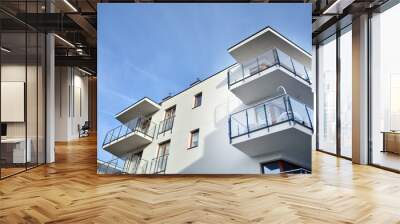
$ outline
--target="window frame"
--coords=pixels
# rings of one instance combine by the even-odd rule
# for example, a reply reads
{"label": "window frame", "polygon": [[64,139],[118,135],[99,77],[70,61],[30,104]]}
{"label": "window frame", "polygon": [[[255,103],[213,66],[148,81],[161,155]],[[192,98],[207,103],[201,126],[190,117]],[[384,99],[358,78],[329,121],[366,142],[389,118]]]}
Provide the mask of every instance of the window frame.
{"label": "window frame", "polygon": [[[195,129],[191,131],[190,130],[189,139],[189,144],[187,149],[189,150],[190,149],[195,148],[199,146],[199,141],[200,129]],[[193,145],[193,140],[194,134],[196,134],[197,132],[197,144],[195,145]]]}
{"label": "window frame", "polygon": [[[157,152],[156,157],[156,158],[160,158],[158,157],[169,155],[169,149],[171,141],[169,140],[165,140],[167,141],[164,141],[158,144]],[[160,151],[163,151],[162,155],[160,155]],[[167,153],[165,153],[166,149],[167,147]]]}
{"label": "window frame", "polygon": [[[198,92],[200,93],[195,94],[193,100],[193,105],[192,109],[194,109],[201,106],[202,104],[202,92]],[[199,99],[201,100],[197,101],[197,100],[200,95],[200,98]],[[200,102],[197,106],[196,102]]]}

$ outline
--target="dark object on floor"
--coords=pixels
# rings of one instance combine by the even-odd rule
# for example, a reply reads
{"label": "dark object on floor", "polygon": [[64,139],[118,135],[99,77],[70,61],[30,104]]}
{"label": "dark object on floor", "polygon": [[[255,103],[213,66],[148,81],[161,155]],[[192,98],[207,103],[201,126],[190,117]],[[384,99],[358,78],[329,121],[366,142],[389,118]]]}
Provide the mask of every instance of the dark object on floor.
{"label": "dark object on floor", "polygon": [[89,134],[90,124],[89,126],[89,121],[85,121],[85,122],[80,128],[80,125],[78,125],[79,138],[83,137],[87,137]]}

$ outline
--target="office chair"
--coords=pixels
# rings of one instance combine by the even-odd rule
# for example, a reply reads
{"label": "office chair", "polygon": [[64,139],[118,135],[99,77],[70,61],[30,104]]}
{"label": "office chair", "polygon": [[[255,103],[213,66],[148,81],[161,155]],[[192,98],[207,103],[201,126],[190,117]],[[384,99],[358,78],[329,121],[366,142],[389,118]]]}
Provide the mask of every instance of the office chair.
{"label": "office chair", "polygon": [[79,137],[79,138],[82,137],[87,137],[89,134],[90,124],[89,126],[89,121],[85,121],[85,122],[80,128],[80,125],[78,125]]}

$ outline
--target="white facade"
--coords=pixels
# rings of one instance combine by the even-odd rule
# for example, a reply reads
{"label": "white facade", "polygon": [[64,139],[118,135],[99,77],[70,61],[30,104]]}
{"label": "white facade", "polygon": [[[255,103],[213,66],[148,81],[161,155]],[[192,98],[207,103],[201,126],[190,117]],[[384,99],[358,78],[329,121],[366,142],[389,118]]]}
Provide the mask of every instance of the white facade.
{"label": "white facade", "polygon": [[[310,83],[300,79],[281,64],[274,64],[274,55],[271,51],[271,65],[265,66],[262,71],[253,73],[231,85],[228,76],[232,77],[232,69],[241,65],[233,65],[221,71],[177,94],[157,104],[146,98],[138,102],[115,116],[125,125],[115,131],[107,134],[103,149],[127,161],[124,168],[126,173],[140,174],[145,173],[154,173],[154,164],[158,163],[160,144],[169,142],[168,156],[161,162],[166,174],[256,174],[260,173],[261,168],[260,164],[271,161],[283,160],[309,170],[311,169],[312,126],[306,127],[295,121],[301,114],[293,110],[284,114],[293,117],[293,121],[285,121],[268,126],[268,122],[259,117],[260,113],[256,114],[257,121],[251,121],[250,114],[252,110],[246,111],[247,117],[247,130],[257,125],[262,128],[256,128],[243,134],[233,123],[238,122],[236,117],[234,122],[231,115],[246,109],[282,94],[282,86],[292,98],[308,102],[301,105],[305,112],[312,112],[312,88]],[[236,58],[245,58],[252,60],[266,52],[277,48],[286,54],[292,53],[293,60],[300,61],[306,71],[310,71],[311,65],[311,56],[270,28],[266,28],[248,39],[228,50]],[[127,133],[126,115],[121,121],[121,116],[131,113],[131,119],[137,117],[141,109],[146,112],[140,115],[152,120],[155,127],[154,136],[149,143],[139,147],[132,142],[135,136],[144,140],[149,137],[135,131],[119,138],[117,133]],[[161,122],[166,118],[166,111],[172,107],[176,107],[171,130],[159,133],[163,126]],[[267,119],[274,117],[272,103],[267,103],[263,108]],[[192,130],[199,130],[197,147],[190,147]],[[252,51],[245,47],[253,48],[260,43],[266,48],[262,51],[258,46],[257,52],[252,55]],[[195,96],[201,92],[201,105],[194,108]],[[135,153],[141,153],[141,160],[136,160]],[[156,112],[151,111],[146,105],[152,107]],[[261,122],[266,122],[266,126],[260,126]],[[272,38],[272,46],[267,43]],[[310,124],[314,114],[310,114]],[[261,82],[264,76],[268,78]],[[118,137],[110,139],[113,135]],[[250,96],[256,92],[256,96]],[[277,97],[283,100],[287,98]]]}

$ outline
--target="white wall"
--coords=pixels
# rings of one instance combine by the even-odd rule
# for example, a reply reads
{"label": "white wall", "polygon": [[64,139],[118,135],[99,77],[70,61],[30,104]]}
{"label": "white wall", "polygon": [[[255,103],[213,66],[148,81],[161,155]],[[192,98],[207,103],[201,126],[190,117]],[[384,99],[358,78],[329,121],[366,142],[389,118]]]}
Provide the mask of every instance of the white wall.
{"label": "white wall", "polygon": [[[307,168],[311,168],[311,159],[305,159],[297,154],[300,152],[286,153],[282,152],[254,157],[248,155],[230,144],[228,123],[229,115],[246,107],[228,88],[227,83],[227,69],[210,78],[174,97],[173,97],[162,103],[161,109],[152,116],[152,120],[158,124],[164,117],[165,110],[176,104],[176,110],[174,123],[172,133],[168,131],[164,135],[162,134],[155,138],[151,144],[143,148],[143,154],[142,159],[149,161],[149,166],[152,159],[157,156],[158,145],[165,141],[170,140],[170,148],[166,173],[193,174],[197,173],[206,174],[249,174],[260,173],[260,163],[280,159],[284,159],[293,163],[301,165]],[[200,129],[199,142],[199,146],[188,150],[190,131],[195,129]],[[192,110],[193,102],[193,98],[198,92],[202,92],[202,105]],[[311,135],[309,141],[310,152],[305,152],[306,157],[310,157],[311,147]]]}
{"label": "white wall", "polygon": [[55,141],[67,141],[79,138],[78,128],[78,124],[83,125],[88,119],[88,78],[77,69],[70,67],[56,67],[55,94]]}
{"label": "white wall", "polygon": [[[307,136],[300,144],[307,145],[301,150],[297,148],[281,150],[268,153],[268,144],[265,145],[265,153],[258,156],[251,156],[230,144],[229,127],[229,115],[253,105],[246,105],[232,93],[228,87],[227,74],[229,67],[215,75],[163,102],[160,110],[153,114],[152,121],[158,125],[164,118],[166,109],[176,105],[175,117],[172,132],[168,131],[164,134],[156,135],[152,143],[140,149],[136,149],[133,153],[143,150],[142,160],[147,160],[150,166],[152,159],[156,158],[159,144],[166,141],[170,141],[168,161],[166,170],[166,174],[255,174],[260,173],[260,163],[281,159],[311,169],[311,158],[312,136]],[[288,51],[287,46],[282,41],[261,39],[255,44],[263,48],[253,48],[249,47],[244,50],[235,54],[235,58],[248,59],[272,47],[276,46],[285,52],[289,53],[308,68],[311,68],[311,58],[295,50]],[[194,148],[189,148],[190,131],[199,129],[199,146]],[[194,96],[202,91],[202,106],[193,109]],[[254,104],[262,102],[263,98]],[[122,157],[128,158],[129,154]],[[294,141],[292,138],[287,141]]]}

